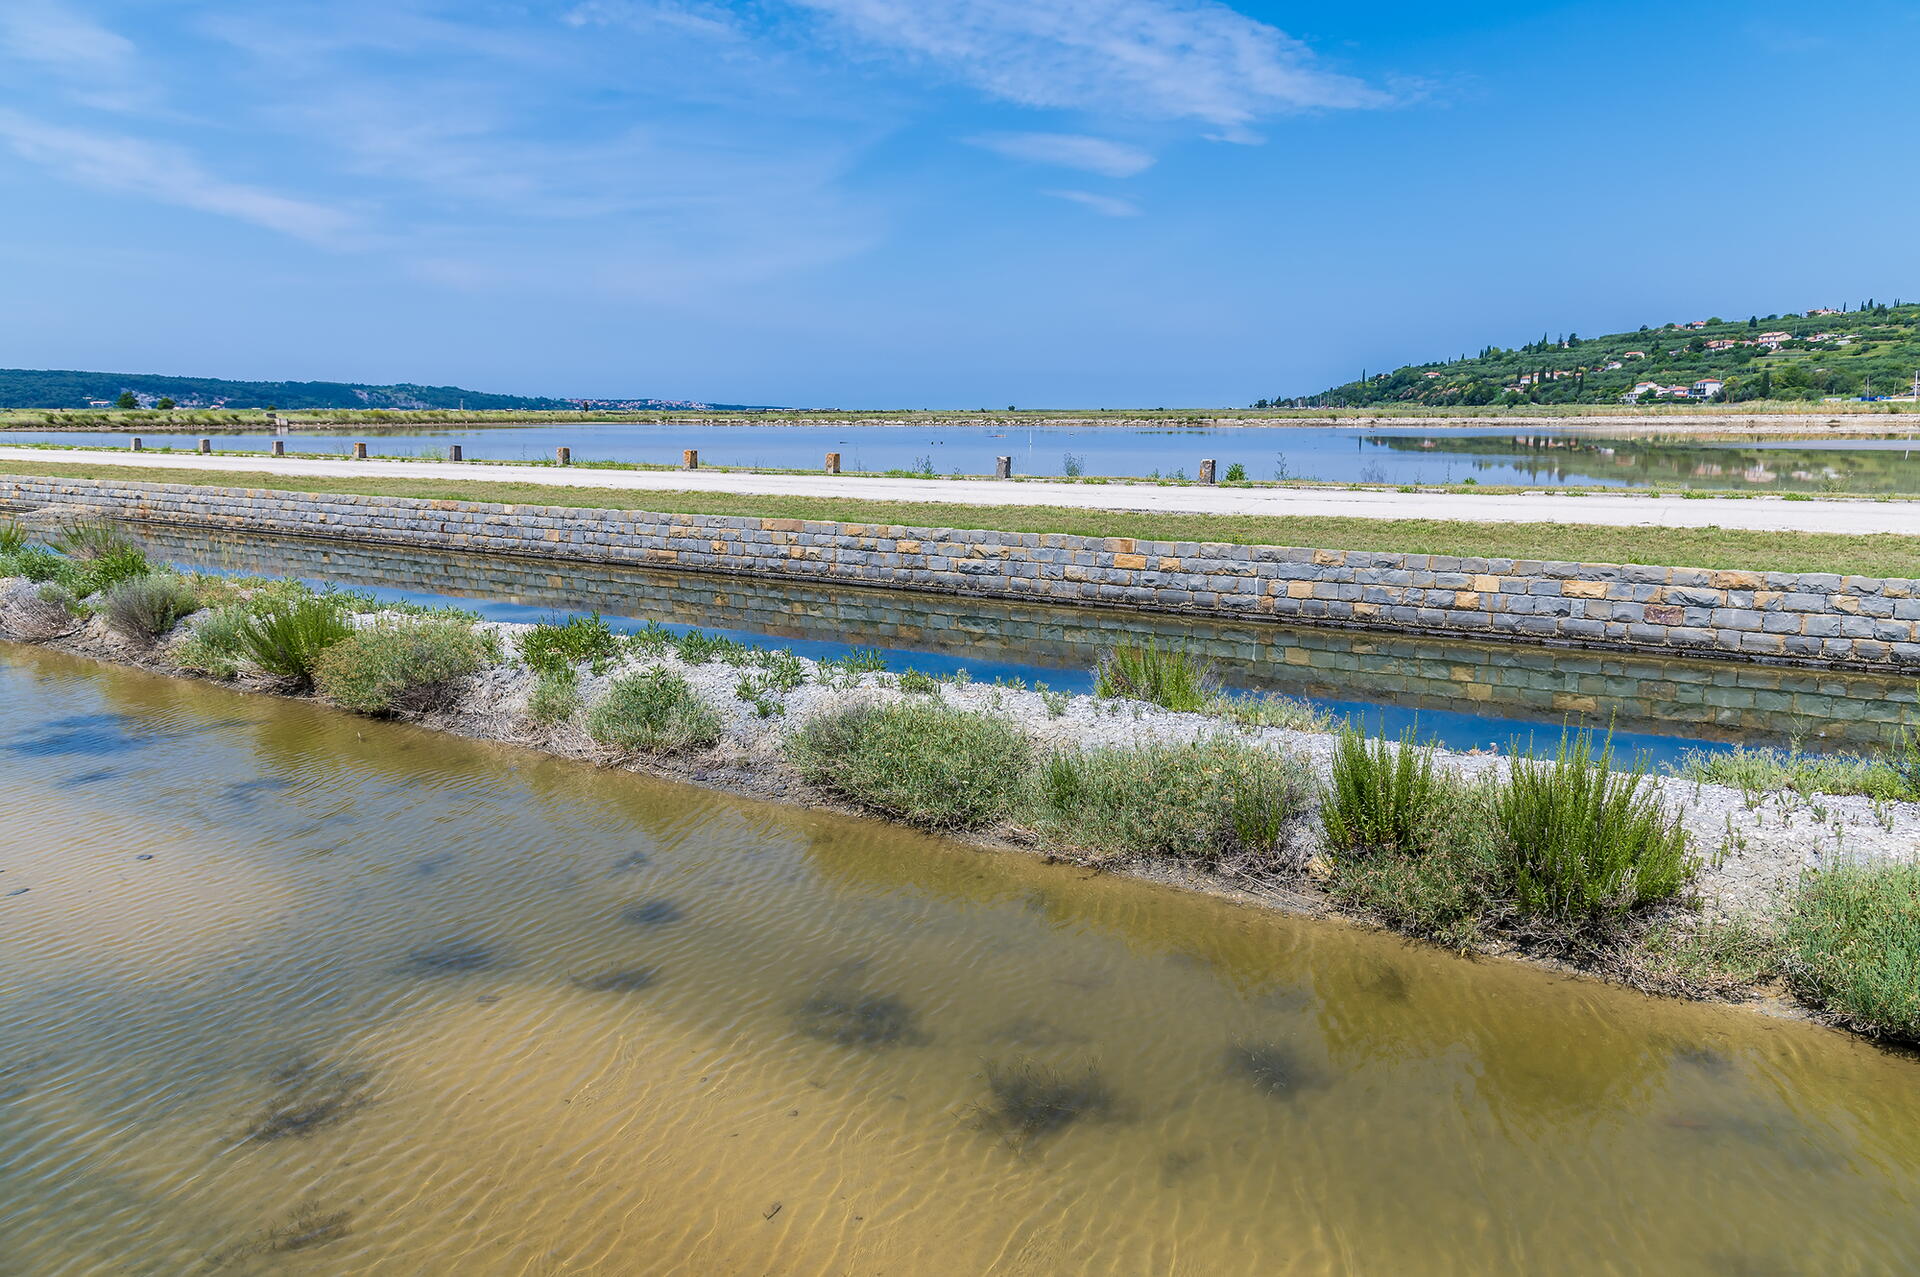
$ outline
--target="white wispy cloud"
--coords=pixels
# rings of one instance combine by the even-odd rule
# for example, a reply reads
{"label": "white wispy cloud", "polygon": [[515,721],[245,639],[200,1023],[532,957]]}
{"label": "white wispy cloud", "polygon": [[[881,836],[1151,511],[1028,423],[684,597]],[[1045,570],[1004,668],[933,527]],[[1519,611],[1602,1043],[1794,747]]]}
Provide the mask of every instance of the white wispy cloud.
{"label": "white wispy cloud", "polygon": [[54,0],[8,0],[0,9],[0,48],[11,56],[72,72],[115,74],[126,69],[136,52],[132,42]]}
{"label": "white wispy cloud", "polygon": [[1048,196],[1080,204],[1104,216],[1121,218],[1140,216],[1142,211],[1137,204],[1126,198],[1074,189],[1056,189],[1042,192]]}
{"label": "white wispy cloud", "polygon": [[1121,178],[1137,175],[1154,164],[1155,157],[1138,147],[1098,137],[1076,134],[1025,132],[984,134],[965,139],[968,144],[1018,159],[1079,169],[1110,177]]}
{"label": "white wispy cloud", "polygon": [[207,170],[182,148],[137,138],[51,124],[12,111],[0,110],[0,140],[22,158],[45,167],[71,180],[101,189],[136,194],[168,204],[231,217],[318,244],[339,246],[355,227],[355,218],[340,210],[290,197],[255,186],[223,180]]}
{"label": "white wispy cloud", "polygon": [[1257,141],[1251,126],[1265,115],[1292,110],[1385,105],[1388,96],[1358,79],[1320,68],[1304,43],[1214,0],[790,0],[798,6],[830,17],[874,46],[914,55],[995,96],[1018,104],[1203,123],[1227,140]]}

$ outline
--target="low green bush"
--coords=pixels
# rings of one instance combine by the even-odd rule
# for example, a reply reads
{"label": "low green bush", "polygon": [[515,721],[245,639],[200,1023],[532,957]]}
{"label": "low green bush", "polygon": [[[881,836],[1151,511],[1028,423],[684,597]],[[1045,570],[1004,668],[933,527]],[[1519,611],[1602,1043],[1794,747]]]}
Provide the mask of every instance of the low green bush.
{"label": "low green bush", "polygon": [[1108,857],[1166,857],[1213,867],[1230,866],[1266,872],[1277,867],[1280,840],[1289,822],[1306,810],[1313,790],[1310,769],[1290,756],[1223,737],[1182,745],[1143,745],[1060,753],[1050,756],[1041,767],[1033,787],[1033,821],[1047,841]]}
{"label": "low green bush", "polygon": [[528,698],[528,715],[537,725],[550,726],[569,720],[583,705],[577,672],[570,667],[559,670],[543,670],[538,673]]}
{"label": "low green bush", "polygon": [[198,608],[198,593],[190,581],[171,573],[154,573],[121,581],[104,591],[98,609],[113,627],[130,637],[150,642],[169,632],[181,618]]}
{"label": "low green bush", "polygon": [[311,680],[316,660],[326,648],[355,632],[340,604],[323,596],[306,595],[292,598],[280,598],[249,612],[237,631],[240,654],[266,672],[305,683]]}
{"label": "low green bush", "polygon": [[0,555],[12,554],[26,547],[29,541],[29,536],[26,530],[12,520],[0,522]]}
{"label": "low green bush", "polygon": [[1484,831],[1462,831],[1462,836],[1438,838],[1420,851],[1378,850],[1366,855],[1336,858],[1331,864],[1327,890],[1330,897],[1343,905],[1369,913],[1396,930],[1465,952],[1477,945],[1502,913],[1498,866]]}
{"label": "low green bush", "polygon": [[621,652],[622,642],[596,612],[589,616],[575,616],[562,623],[541,623],[519,637],[517,645],[520,658],[530,668],[540,673],[558,673],[584,663],[589,665],[595,674],[604,674]]}
{"label": "low green bush", "polygon": [[491,632],[478,630],[470,623],[452,619],[385,620],[354,631],[325,646],[312,660],[312,675],[317,691],[344,707],[371,715],[425,709],[451,680],[473,673],[499,656],[499,643]]}
{"label": "low green bush", "polygon": [[1199,711],[1213,699],[1216,686],[1211,665],[1178,646],[1162,646],[1155,638],[1143,643],[1122,642],[1102,652],[1095,667],[1096,696],[1140,700],[1178,711]]}
{"label": "low green bush", "polygon": [[1920,1041],[1920,866],[1912,865],[1844,866],[1810,875],[1801,886],[1783,929],[1784,963],[1789,982],[1800,996],[1862,1032],[1909,1041]]}
{"label": "low green bush", "polygon": [[1627,773],[1613,770],[1611,737],[1596,757],[1586,733],[1562,740],[1553,760],[1516,757],[1505,781],[1493,793],[1491,815],[1502,867],[1518,907],[1526,913],[1579,927],[1616,922],[1640,906],[1674,897],[1684,889],[1696,868],[1685,831],[1652,790],[1643,765]]}
{"label": "low green bush", "polygon": [[993,716],[950,709],[938,702],[916,698],[880,705],[866,702],[814,717],[793,734],[788,743],[789,757],[807,780],[866,808],[922,827],[966,829],[987,825],[1011,812],[1020,795],[1032,757],[1031,743],[1014,725]]}
{"label": "low green bush", "polygon": [[221,678],[232,678],[238,673],[239,663],[245,652],[243,632],[251,615],[242,604],[229,604],[213,610],[195,620],[188,634],[174,649],[175,660],[185,669]]}
{"label": "low green bush", "polygon": [[32,545],[24,545],[13,550],[0,552],[0,577],[22,577],[35,582],[43,582],[61,579],[71,571],[70,561],[47,547]]}
{"label": "low green bush", "polygon": [[624,749],[668,753],[708,747],[718,742],[724,724],[717,712],[698,697],[686,680],[663,670],[651,670],[618,679],[587,715],[586,731],[597,742]]}
{"label": "low green bush", "polygon": [[136,547],[129,544],[123,547],[107,549],[89,558],[72,561],[72,566],[63,579],[79,595],[83,597],[109,589],[122,582],[148,576],[152,570],[145,554]]}
{"label": "low green bush", "polygon": [[1353,856],[1376,852],[1415,852],[1428,850],[1444,836],[1446,822],[1455,815],[1450,781],[1436,772],[1433,746],[1418,746],[1409,730],[1395,744],[1382,737],[1369,738],[1348,727],[1337,737],[1329,782],[1321,807],[1322,828],[1328,850],[1335,855]]}

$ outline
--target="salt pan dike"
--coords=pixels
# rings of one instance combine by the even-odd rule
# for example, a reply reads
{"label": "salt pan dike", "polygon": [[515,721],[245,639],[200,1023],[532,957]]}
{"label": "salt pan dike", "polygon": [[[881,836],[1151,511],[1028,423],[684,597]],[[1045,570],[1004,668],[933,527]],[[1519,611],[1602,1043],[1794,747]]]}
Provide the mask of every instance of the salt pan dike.
{"label": "salt pan dike", "polygon": [[1304,516],[1518,523],[1538,522],[1627,527],[1713,528],[1781,532],[1920,535],[1920,502],[1870,499],[1696,498],[1620,494],[1407,492],[1374,488],[1245,488],[1147,482],[1090,484],[1039,480],[933,479],[702,470],[651,470],[379,460],[331,459],[0,447],[0,466],[12,462],[131,466],[277,478],[359,477],[447,482],[473,481],[636,491],[670,491],[939,503],[966,506],[1040,506],[1070,509],[1276,517]]}

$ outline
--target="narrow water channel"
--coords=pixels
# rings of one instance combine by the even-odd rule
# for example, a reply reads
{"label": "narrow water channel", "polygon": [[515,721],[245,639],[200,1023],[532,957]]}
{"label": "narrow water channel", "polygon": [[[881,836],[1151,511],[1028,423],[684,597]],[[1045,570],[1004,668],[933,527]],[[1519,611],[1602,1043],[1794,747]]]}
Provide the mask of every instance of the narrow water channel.
{"label": "narrow water channel", "polygon": [[1002,602],[917,593],[580,564],[553,565],[481,555],[141,525],[128,528],[156,558],[203,571],[300,577],[311,582],[356,588],[385,599],[466,607],[494,620],[526,622],[596,611],[620,629],[651,623],[717,633],[815,658],[838,656],[857,646],[883,650],[892,668],[947,675],[964,668],[974,679],[1018,678],[1066,691],[1092,691],[1091,667],[1103,646],[1148,635],[1200,651],[1232,690],[1284,694],[1393,735],[1409,728],[1455,749],[1510,749],[1516,742],[1551,746],[1564,726],[1614,730],[1619,748],[1669,762],[1689,749],[1741,745],[1800,746],[1810,751],[1871,751],[1887,744],[1916,710],[1912,678],[1617,654],[1571,649]]}
{"label": "narrow water channel", "polygon": [[1734,1273],[1901,1270],[1920,1250],[1920,1062],[1833,1032],[1737,1011],[1661,1001],[1500,961],[1468,962],[1380,935],[967,848],[867,821],[764,804],[36,649],[0,648],[0,1269],[17,1274],[358,1273]]}

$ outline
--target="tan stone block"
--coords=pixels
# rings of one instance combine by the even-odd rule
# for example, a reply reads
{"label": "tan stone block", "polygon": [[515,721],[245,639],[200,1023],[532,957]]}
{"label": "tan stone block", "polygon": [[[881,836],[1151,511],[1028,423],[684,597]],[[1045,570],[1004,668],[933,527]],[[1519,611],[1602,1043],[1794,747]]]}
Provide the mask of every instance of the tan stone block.
{"label": "tan stone block", "polygon": [[1475,574],[1472,579],[1472,587],[1474,591],[1481,593],[1497,593],[1500,588],[1500,579],[1497,575],[1485,574]]}
{"label": "tan stone block", "polygon": [[1598,706],[1596,698],[1592,696],[1557,691],[1552,697],[1552,707],[1559,711],[1591,713],[1597,712]]}
{"label": "tan stone block", "polygon": [[1481,605],[1481,597],[1479,593],[1470,591],[1459,591],[1455,593],[1453,606],[1462,609],[1479,609]]}
{"label": "tan stone block", "polygon": [[1715,571],[1710,574],[1709,581],[1711,587],[1719,589],[1735,589],[1744,590],[1761,588],[1764,579],[1760,574],[1740,571]]}
{"label": "tan stone block", "polygon": [[1463,690],[1468,699],[1475,701],[1491,701],[1493,692],[1491,685],[1482,683],[1475,683],[1467,685]]}
{"label": "tan stone block", "polygon": [[760,526],[763,531],[776,532],[797,533],[803,530],[803,521],[792,519],[761,519]]}
{"label": "tan stone block", "polygon": [[1306,666],[1311,664],[1311,653],[1305,649],[1295,647],[1285,649],[1284,654],[1285,663],[1291,665]]}
{"label": "tan stone block", "polygon": [[1104,538],[1104,547],[1107,551],[1115,553],[1133,553],[1137,545],[1134,538]]}
{"label": "tan stone block", "polygon": [[1146,566],[1146,558],[1143,554],[1123,553],[1115,553],[1113,557],[1113,566],[1118,569],[1127,570],[1144,570]]}
{"label": "tan stone block", "polygon": [[1779,591],[1756,591],[1754,598],[1754,608],[1763,609],[1779,601],[1784,595]]}
{"label": "tan stone block", "polygon": [[1570,579],[1562,583],[1562,596],[1569,597],[1599,599],[1607,597],[1608,582]]}
{"label": "tan stone block", "polygon": [[1164,571],[1180,571],[1180,561],[1177,557],[1169,556],[1162,556],[1159,560],[1159,570]]}
{"label": "tan stone block", "polygon": [[902,554],[919,554],[922,550],[922,543],[918,540],[904,540],[897,541],[897,551]]}
{"label": "tan stone block", "polygon": [[1858,614],[1861,606],[1859,599],[1854,596],[1846,594],[1836,594],[1829,597],[1832,606],[1838,610],[1852,614]]}
{"label": "tan stone block", "polygon": [[1343,565],[1346,561],[1346,555],[1344,551],[1316,549],[1314,553],[1314,561],[1316,565]]}
{"label": "tan stone block", "polygon": [[1295,580],[1287,583],[1287,596],[1293,598],[1312,598],[1313,582],[1306,580]]}

